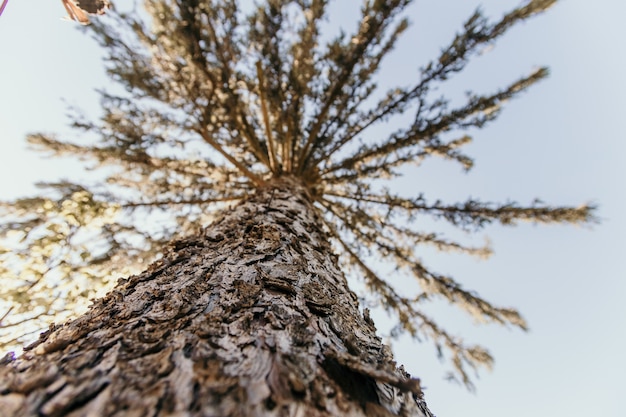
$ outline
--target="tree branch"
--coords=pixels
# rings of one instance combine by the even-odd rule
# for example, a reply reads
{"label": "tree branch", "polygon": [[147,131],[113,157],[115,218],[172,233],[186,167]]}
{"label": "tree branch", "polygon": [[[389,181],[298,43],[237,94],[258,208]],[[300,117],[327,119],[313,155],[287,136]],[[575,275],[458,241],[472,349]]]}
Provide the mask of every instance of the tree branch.
{"label": "tree branch", "polygon": [[254,174],[240,162],[234,158],[221,147],[220,144],[215,141],[204,126],[196,130],[197,133],[201,135],[204,140],[215,149],[238,169],[245,176],[258,186],[262,186],[265,185],[265,181],[261,178]]}
{"label": "tree branch", "polygon": [[276,174],[280,171],[276,158],[276,154],[275,147],[267,105],[265,86],[262,64],[260,61],[257,61],[256,66],[258,81],[260,101],[261,100],[262,113],[268,145],[269,160],[270,170]]}

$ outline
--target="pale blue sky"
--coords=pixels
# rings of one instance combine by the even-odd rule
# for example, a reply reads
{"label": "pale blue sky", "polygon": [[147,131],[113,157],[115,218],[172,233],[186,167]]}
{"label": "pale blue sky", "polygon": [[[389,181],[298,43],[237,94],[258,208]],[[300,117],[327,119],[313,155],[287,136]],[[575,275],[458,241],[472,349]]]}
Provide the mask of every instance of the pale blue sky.
{"label": "pale blue sky", "polygon": [[[508,105],[498,122],[478,134],[468,151],[476,160],[476,167],[466,176],[454,163],[429,163],[395,185],[449,201],[471,196],[494,201],[515,200],[526,203],[536,197],[558,204],[599,203],[602,224],[591,228],[525,225],[515,228],[492,227],[487,230],[496,254],[485,262],[454,255],[439,256],[424,251],[425,262],[439,272],[450,273],[494,303],[519,307],[531,326],[529,333],[489,326],[477,327],[453,310],[441,309],[441,318],[455,333],[488,346],[497,359],[494,372],[481,372],[474,395],[441,379],[446,368],[438,362],[430,345],[403,340],[394,344],[398,362],[423,381],[430,408],[439,416],[519,417],[533,415],[580,417],[592,415],[626,416],[623,394],[626,368],[625,246],[626,226],[624,112],[626,108],[626,47],[626,3],[616,0],[563,0],[546,14],[514,29],[499,42],[495,49],[477,59],[466,74],[450,83],[459,90],[493,91],[539,65],[549,65],[553,76]],[[60,20],[65,11],[59,0],[10,1],[0,21],[0,179],[0,199],[34,191],[31,185],[36,180],[83,175],[65,161],[42,160],[25,150],[24,136],[28,131],[67,132],[66,106],[61,97],[97,116],[98,103],[94,88],[106,86],[97,47],[71,23]],[[451,38],[465,17],[479,4],[496,16],[519,3],[515,1],[421,0],[409,12],[413,26],[382,73],[383,83],[398,80],[409,82],[417,67],[431,57]],[[353,0],[340,0],[342,4],[333,9],[332,19],[350,20],[342,7]]]}

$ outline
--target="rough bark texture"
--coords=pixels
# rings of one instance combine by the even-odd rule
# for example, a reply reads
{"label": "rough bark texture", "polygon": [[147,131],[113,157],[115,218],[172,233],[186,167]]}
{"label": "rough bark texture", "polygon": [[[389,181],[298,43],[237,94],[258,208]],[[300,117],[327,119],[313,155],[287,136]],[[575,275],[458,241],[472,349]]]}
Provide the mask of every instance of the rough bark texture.
{"label": "rough bark texture", "polygon": [[0,415],[5,416],[360,416],[430,416],[421,396],[418,382],[396,367],[389,349],[382,344],[369,317],[360,314],[356,297],[348,288],[307,190],[292,179],[281,179],[260,190],[201,233],[178,242],[144,273],[121,280],[111,293],[95,302],[88,312],[72,322],[52,328],[19,359],[7,356],[0,363]]}

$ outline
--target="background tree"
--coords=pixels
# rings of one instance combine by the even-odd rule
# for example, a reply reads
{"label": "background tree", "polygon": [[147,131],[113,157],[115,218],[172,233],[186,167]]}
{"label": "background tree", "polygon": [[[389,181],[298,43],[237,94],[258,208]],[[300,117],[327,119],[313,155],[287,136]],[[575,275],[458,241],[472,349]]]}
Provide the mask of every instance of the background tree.
{"label": "background tree", "polygon": [[[384,189],[381,179],[398,175],[402,166],[437,154],[471,167],[471,160],[458,150],[469,138],[455,138],[452,131],[480,127],[497,116],[500,104],[547,74],[543,68],[490,95],[468,94],[467,102],[457,106],[431,94],[434,86],[465,66],[468,57],[501,35],[512,24],[548,7],[552,2],[531,2],[491,24],[477,12],[439,58],[421,70],[421,78],[408,88],[392,90],[377,99],[371,76],[406,25],[401,19],[393,26],[394,17],[408,2],[375,3],[364,9],[364,18],[354,36],[341,36],[328,42],[326,48],[313,47],[324,3],[270,5],[249,15],[249,31],[237,24],[240,17],[232,5],[214,5],[208,9],[188,3],[184,9],[151,3],[152,30],[133,18],[121,15],[114,27],[97,27],[97,36],[108,49],[109,72],[125,86],[130,95],[103,92],[105,115],[99,124],[76,118],[76,127],[103,134],[100,145],[78,145],[37,134],[28,140],[56,154],[75,153],[102,163],[120,164],[121,171],[110,173],[107,188],[66,183],[48,184],[60,194],[55,199],[26,199],[7,206],[17,220],[6,225],[22,243],[22,265],[15,260],[6,267],[25,275],[26,287],[44,286],[44,277],[99,277],[114,264],[127,264],[123,258],[148,259],[177,233],[184,233],[205,222],[206,205],[245,198],[255,188],[282,174],[301,178],[311,190],[347,262],[358,269],[383,306],[399,315],[401,328],[414,335],[427,334],[450,352],[458,372],[469,383],[463,364],[489,363],[491,358],[484,350],[456,341],[419,310],[418,303],[439,295],[486,320],[525,326],[515,310],[496,308],[449,278],[430,271],[418,261],[412,247],[417,242],[477,254],[487,253],[485,248],[474,249],[410,227],[403,220],[425,212],[464,228],[479,228],[494,220],[508,225],[518,220],[579,222],[589,220],[589,208],[554,208],[538,204],[526,207],[515,204],[493,205],[471,200],[458,204],[428,203],[423,196],[408,198]],[[366,247],[418,278],[425,293],[404,299],[366,263],[361,248]],[[147,226],[111,218],[117,209],[143,217],[142,209],[156,214],[162,206],[182,207],[182,211],[174,211],[178,225],[169,229],[141,230]],[[359,137],[365,129],[408,111],[415,115],[410,125],[379,141]],[[34,299],[23,286],[7,290],[25,311],[50,313],[50,309],[31,308],[51,305],[44,298]],[[197,143],[200,138],[222,155],[215,162]],[[136,38],[122,31],[123,26],[135,30]],[[241,51],[241,45],[251,46],[252,51]],[[100,226],[90,232],[83,225]],[[175,143],[181,150],[166,150]]]}

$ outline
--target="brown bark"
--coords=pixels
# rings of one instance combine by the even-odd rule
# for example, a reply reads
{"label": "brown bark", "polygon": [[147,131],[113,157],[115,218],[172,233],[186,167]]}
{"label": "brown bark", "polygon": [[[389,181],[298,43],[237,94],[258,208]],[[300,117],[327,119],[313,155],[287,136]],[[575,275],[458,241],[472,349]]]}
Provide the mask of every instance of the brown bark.
{"label": "brown bark", "polygon": [[418,381],[396,367],[389,349],[380,342],[370,318],[360,314],[356,296],[350,291],[330,247],[329,237],[306,189],[294,180],[282,178],[263,188],[199,234],[176,242],[166,254],[142,273],[120,281],[113,291],[95,302],[86,314],[64,325],[51,328],[17,360],[7,355],[0,363],[0,413],[4,416],[200,416],[430,416],[422,399]]}

